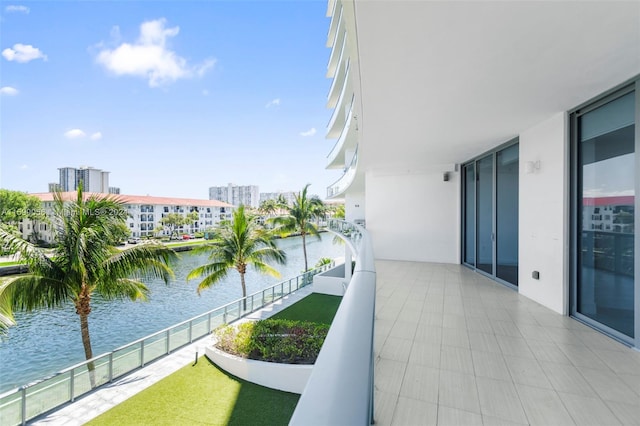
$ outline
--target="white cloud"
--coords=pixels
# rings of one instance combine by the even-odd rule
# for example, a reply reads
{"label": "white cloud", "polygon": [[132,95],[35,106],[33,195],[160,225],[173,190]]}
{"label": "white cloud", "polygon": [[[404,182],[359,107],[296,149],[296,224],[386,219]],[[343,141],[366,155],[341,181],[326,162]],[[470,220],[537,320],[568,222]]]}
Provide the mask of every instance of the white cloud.
{"label": "white cloud", "polygon": [[[134,43],[123,43],[113,49],[101,49],[96,58],[97,62],[116,75],[129,75],[141,77],[147,79],[150,87],[157,87],[184,78],[201,77],[215,65],[215,60],[211,58],[206,59],[203,63],[195,66],[188,64],[186,59],[178,55],[167,47],[167,41],[179,34],[179,27],[165,28],[166,20],[163,18],[156,20],[144,22],[140,25],[140,34],[138,40]],[[112,32],[112,36],[119,37],[119,30],[115,26]]]}
{"label": "white cloud", "polygon": [[317,131],[316,130],[315,128],[312,128],[307,131],[303,132],[300,133],[300,136],[307,137],[309,137],[315,135]]}
{"label": "white cloud", "polygon": [[0,93],[1,95],[14,96],[18,94],[19,92],[18,90],[12,87],[8,86],[5,86],[0,88]]}
{"label": "white cloud", "polygon": [[73,129],[64,133],[64,136],[68,138],[69,139],[73,139],[82,138],[86,136],[85,132],[79,129]]}
{"label": "white cloud", "polygon": [[280,98],[276,98],[268,102],[265,106],[267,108],[269,108],[273,106],[278,106],[281,104],[281,100]]}
{"label": "white cloud", "polygon": [[205,88],[202,92],[203,96],[207,96],[209,95],[209,91],[206,89]]}
{"label": "white cloud", "polygon": [[20,167],[21,170],[25,170],[29,168],[28,167],[26,164],[24,164],[21,166]]}
{"label": "white cloud", "polygon": [[10,61],[15,61],[21,63],[25,63],[37,59],[41,59],[46,60],[47,56],[42,53],[40,49],[36,48],[31,45],[25,45],[20,43],[16,43],[12,48],[7,48],[2,51],[2,55],[6,59]]}
{"label": "white cloud", "polygon": [[26,6],[18,5],[9,5],[5,7],[5,11],[9,13],[14,12],[24,13],[27,14],[30,12],[30,8]]}
{"label": "white cloud", "polygon": [[91,140],[100,140],[102,137],[102,133],[100,132],[94,132],[90,137]]}

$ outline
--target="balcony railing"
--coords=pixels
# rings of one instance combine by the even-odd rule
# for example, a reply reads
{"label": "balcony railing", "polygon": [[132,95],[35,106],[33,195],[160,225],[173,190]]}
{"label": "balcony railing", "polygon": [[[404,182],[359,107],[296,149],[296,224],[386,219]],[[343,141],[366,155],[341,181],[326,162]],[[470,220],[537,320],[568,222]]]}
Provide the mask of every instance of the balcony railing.
{"label": "balcony railing", "polygon": [[337,93],[337,87],[344,88],[345,84],[349,77],[350,59],[347,60],[336,74],[329,89],[329,93],[327,97],[327,108],[337,108],[339,101],[339,96]]}
{"label": "balcony railing", "polygon": [[342,61],[346,48],[347,39],[346,35],[346,31],[342,30],[336,38],[335,43],[332,49],[327,67],[326,77],[330,78],[335,77],[336,71],[340,65]]}
{"label": "balcony railing", "polygon": [[[88,393],[95,389],[169,354],[179,348],[208,335],[212,330],[221,325],[236,320],[301,288],[312,283],[313,276],[334,267],[332,262],[280,283],[229,303],[183,322],[135,341],[110,352],[80,363],[45,378],[0,395],[0,422],[3,426],[24,425],[28,421],[44,413],[51,411]],[[88,363],[94,363],[94,370],[89,372]],[[246,299],[246,308],[243,303]]]}
{"label": "balcony railing", "polygon": [[350,186],[354,179],[356,173],[357,165],[357,159],[358,155],[357,150],[350,164],[341,178],[327,188],[327,197],[330,198],[338,195],[343,193]]}
{"label": "balcony railing", "polygon": [[[334,7],[332,15],[331,21],[328,32],[327,37],[326,47],[332,47],[335,43],[336,36],[339,26],[339,24],[342,18],[343,9],[342,4],[338,5],[339,1],[335,0]],[[337,16],[335,15],[339,7],[339,12]]]}
{"label": "balcony railing", "polygon": [[369,234],[363,227],[342,221],[331,219],[329,223],[329,230],[341,236],[351,247],[356,256],[354,273],[317,359],[311,375],[297,405],[289,425],[360,425],[371,424],[373,420],[374,360],[373,355],[373,346],[375,311],[376,276],[373,252]]}
{"label": "balcony railing", "polygon": [[346,116],[346,122],[340,135],[334,146],[331,151],[327,157],[327,167],[333,164],[336,159],[338,155],[342,150],[345,144],[345,141],[350,133],[353,116],[353,108],[355,97],[352,97],[351,103],[347,111]]}
{"label": "balcony railing", "polygon": [[345,119],[344,115],[345,111],[344,107],[344,101],[345,95],[349,92],[352,98],[354,96],[351,91],[346,88],[350,88],[349,79],[345,77],[342,87],[336,106],[331,117],[327,126],[327,132],[326,134],[327,138],[338,137],[338,130],[344,125]]}

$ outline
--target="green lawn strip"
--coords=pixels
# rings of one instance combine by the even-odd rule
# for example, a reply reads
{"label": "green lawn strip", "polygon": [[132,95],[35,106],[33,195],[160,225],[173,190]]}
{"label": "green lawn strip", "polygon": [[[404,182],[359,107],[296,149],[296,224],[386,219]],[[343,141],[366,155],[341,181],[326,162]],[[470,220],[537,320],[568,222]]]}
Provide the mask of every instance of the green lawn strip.
{"label": "green lawn strip", "polygon": [[189,365],[121,403],[88,423],[89,426],[110,425],[233,425],[288,425],[300,395],[271,389],[244,381],[221,370],[205,357],[201,357],[195,366]]}
{"label": "green lawn strip", "polygon": [[306,321],[330,325],[332,322],[343,297],[313,293],[298,302],[269,318],[278,319],[282,319]]}
{"label": "green lawn strip", "polygon": [[22,261],[9,261],[7,262],[0,262],[0,267],[9,266],[19,265],[26,264]]}
{"label": "green lawn strip", "polygon": [[164,243],[166,246],[174,248],[174,247],[187,246],[196,245],[200,245],[208,243],[210,241],[205,240],[201,240],[199,241],[186,241],[182,242]]}

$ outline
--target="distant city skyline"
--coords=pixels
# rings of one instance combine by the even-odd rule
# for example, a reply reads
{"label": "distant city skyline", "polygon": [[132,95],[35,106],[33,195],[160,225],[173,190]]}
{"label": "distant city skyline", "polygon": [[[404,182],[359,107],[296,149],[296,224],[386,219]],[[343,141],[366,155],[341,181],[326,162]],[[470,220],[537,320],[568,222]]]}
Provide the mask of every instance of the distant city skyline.
{"label": "distant city skyline", "polygon": [[332,112],[325,107],[329,81],[324,74],[330,50],[324,47],[328,22],[325,2],[66,2],[4,2],[0,14],[1,66],[0,95],[0,187],[32,193],[45,192],[58,166],[72,164],[92,164],[111,172],[110,184],[122,188],[125,193],[207,198],[212,182],[250,182],[266,192],[298,190],[310,182],[310,192],[325,198],[327,187],[341,176],[340,170],[325,171],[326,154],[335,141],[325,140],[323,130]]}

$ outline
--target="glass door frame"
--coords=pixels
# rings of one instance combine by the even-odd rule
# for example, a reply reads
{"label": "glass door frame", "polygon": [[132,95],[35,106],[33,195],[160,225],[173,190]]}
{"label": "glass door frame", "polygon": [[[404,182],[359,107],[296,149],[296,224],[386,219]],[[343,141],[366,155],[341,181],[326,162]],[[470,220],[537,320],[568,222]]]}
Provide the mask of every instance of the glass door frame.
{"label": "glass door frame", "polygon": [[[570,172],[570,207],[569,230],[570,251],[569,290],[569,315],[583,323],[602,332],[623,343],[640,349],[640,280],[638,280],[638,271],[640,271],[640,239],[637,231],[640,225],[640,183],[640,77],[635,78],[570,111],[569,112]],[[634,91],[635,91],[635,146],[635,177],[636,187],[634,207],[635,211],[634,230],[634,332],[635,338],[630,337],[587,316],[578,312],[578,260],[579,238],[582,232],[577,228],[580,222],[578,216],[582,214],[579,208],[578,202],[581,193],[579,175],[579,163],[578,148],[579,142],[578,121],[579,117],[608,103]]]}
{"label": "glass door frame", "polygon": [[[460,223],[461,239],[461,247],[460,256],[461,264],[470,268],[476,272],[489,278],[514,290],[518,291],[518,286],[502,279],[497,276],[497,239],[496,235],[497,225],[497,153],[512,146],[519,144],[519,136],[516,136],[491,150],[483,153],[461,164],[460,169],[462,171],[461,186],[461,219]],[[478,224],[477,203],[478,191],[477,178],[474,178],[474,201],[475,207],[473,210],[475,235],[473,240],[475,245],[474,259],[475,263],[471,264],[465,261],[466,245],[466,182],[466,166],[473,163],[474,165],[474,172],[477,176],[478,170],[478,161],[489,156],[492,157],[492,258],[492,268],[493,274],[490,274],[478,268],[477,269],[478,257]]]}

